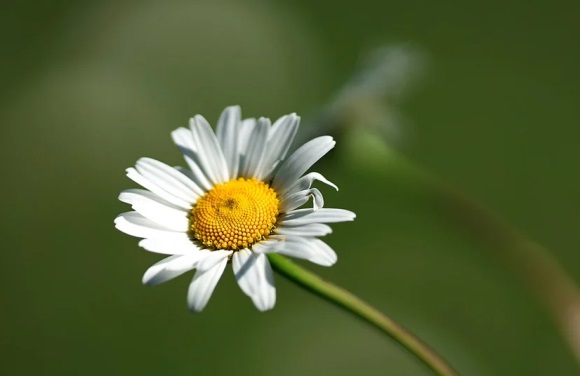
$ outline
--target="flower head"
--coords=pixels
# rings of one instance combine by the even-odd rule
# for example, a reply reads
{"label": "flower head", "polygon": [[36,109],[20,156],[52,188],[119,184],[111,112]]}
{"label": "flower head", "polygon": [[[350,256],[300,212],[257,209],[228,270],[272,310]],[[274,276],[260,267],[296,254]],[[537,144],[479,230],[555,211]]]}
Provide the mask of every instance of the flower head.
{"label": "flower head", "polygon": [[[239,106],[226,108],[219,119],[215,134],[207,121],[199,114],[190,120],[190,129],[180,128],[172,132],[172,138],[183,154],[189,168],[172,167],[153,159],[143,158],[137,161],[135,168],[127,168],[127,176],[145,189],[130,189],[122,192],[118,199],[131,205],[134,211],[120,214],[114,221],[120,231],[141,238],[139,245],[149,251],[170,256],[151,266],[143,275],[143,283],[149,285],[159,284],[194,269],[195,274],[189,288],[187,300],[191,310],[200,311],[205,307],[227,264],[231,261],[236,280],[244,293],[248,295],[259,310],[268,310],[274,306],[276,298],[272,270],[265,253],[277,253],[306,260],[328,267],[336,262],[337,256],[329,246],[318,238],[331,233],[328,223],[354,220],[355,214],[347,210],[323,208],[323,195],[311,185],[317,180],[338,189],[335,185],[316,172],[304,173],[336,144],[330,136],[323,136],[307,142],[286,158],[289,149],[298,128],[300,118],[294,114],[283,116],[272,125],[267,118],[242,120]],[[314,207],[300,209],[311,197]]]}

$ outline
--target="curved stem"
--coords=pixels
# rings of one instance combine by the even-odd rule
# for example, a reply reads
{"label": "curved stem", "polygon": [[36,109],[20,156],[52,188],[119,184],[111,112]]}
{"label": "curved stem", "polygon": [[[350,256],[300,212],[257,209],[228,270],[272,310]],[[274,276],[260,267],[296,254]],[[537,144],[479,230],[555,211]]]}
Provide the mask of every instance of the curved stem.
{"label": "curved stem", "polygon": [[447,214],[450,219],[472,236],[488,246],[489,250],[499,259],[503,261],[529,288],[552,316],[563,338],[567,343],[577,362],[580,362],[580,292],[575,282],[549,250],[543,246],[529,239],[496,214],[483,206],[478,202],[451,186],[434,181],[434,194],[438,196],[438,203],[443,212]]}
{"label": "curved stem", "polygon": [[458,375],[446,362],[429,347],[411,333],[376,309],[348,291],[320,278],[315,274],[299,266],[281,255],[269,254],[268,257],[274,270],[309,291],[333,303],[372,325],[396,341],[437,375],[444,376]]}
{"label": "curved stem", "polygon": [[548,249],[532,241],[498,215],[458,189],[426,171],[389,147],[391,161],[388,175],[393,181],[428,198],[428,202],[434,204],[437,210],[445,216],[453,223],[486,246],[495,256],[511,269],[532,292],[553,318],[557,328],[568,345],[578,364],[580,364],[580,291],[574,280]]}

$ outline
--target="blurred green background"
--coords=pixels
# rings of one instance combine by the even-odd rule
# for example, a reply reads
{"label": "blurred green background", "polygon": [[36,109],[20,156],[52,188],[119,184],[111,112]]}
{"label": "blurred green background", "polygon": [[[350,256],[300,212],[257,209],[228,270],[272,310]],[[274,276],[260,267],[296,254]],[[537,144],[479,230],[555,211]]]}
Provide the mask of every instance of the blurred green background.
{"label": "blurred green background", "polygon": [[[575,280],[580,280],[579,179],[580,94],[579,3],[575,1],[532,2],[478,1],[294,1],[87,1],[58,0],[50,2],[3,2],[0,23],[2,54],[0,64],[0,156],[2,171],[0,322],[0,374],[7,375],[337,375],[429,375],[410,355],[364,324],[278,277],[278,306],[267,314],[257,312],[227,271],[203,314],[191,314],[184,303],[189,276],[150,289],[140,284],[144,270],[161,257],[139,249],[136,240],[113,229],[113,217],[129,208],[116,200],[120,190],[135,186],[123,174],[139,157],[149,156],[171,164],[183,164],[168,134],[198,112],[214,122],[225,105],[241,104],[244,115],[277,117],[294,111],[309,119],[338,92],[358,68],[362,57],[376,47],[406,42],[420,50],[422,73],[408,96],[386,95],[385,108],[394,113],[392,144],[417,163],[448,180],[498,212],[530,236],[550,248]],[[349,208],[359,215],[355,223],[339,224],[326,240],[336,249],[340,261],[330,269],[307,265],[311,269],[364,297],[426,340],[465,375],[578,375],[574,359],[543,307],[491,251],[453,225],[414,191],[394,182],[383,169],[389,161],[374,158],[351,134],[339,138],[339,145],[316,169],[342,188],[338,193],[322,188],[329,206]]]}

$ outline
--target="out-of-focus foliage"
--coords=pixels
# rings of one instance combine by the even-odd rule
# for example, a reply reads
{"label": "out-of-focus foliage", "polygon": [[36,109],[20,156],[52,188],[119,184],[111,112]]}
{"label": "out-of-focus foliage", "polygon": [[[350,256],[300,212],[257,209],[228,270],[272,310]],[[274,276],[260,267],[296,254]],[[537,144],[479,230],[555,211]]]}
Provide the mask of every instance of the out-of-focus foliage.
{"label": "out-of-focus foliage", "polygon": [[[0,316],[0,374],[73,375],[132,374],[211,375],[420,375],[429,373],[392,343],[333,307],[278,278],[278,305],[271,313],[259,314],[229,276],[219,285],[207,309],[200,316],[189,313],[184,302],[188,276],[151,289],[140,285],[141,274],[159,257],[139,249],[135,240],[114,230],[112,219],[129,208],[115,200],[120,190],[134,186],[122,173],[140,156],[149,156],[174,164],[183,163],[168,134],[197,112],[214,121],[225,105],[240,104],[246,116],[278,116],[292,111],[315,120],[319,110],[334,98],[355,71],[362,56],[375,47],[395,42],[412,43],[425,53],[422,80],[404,100],[388,94],[381,113],[390,115],[394,145],[413,159],[469,192],[551,249],[574,277],[580,281],[578,147],[580,115],[580,95],[577,2],[514,3],[499,1],[357,1],[280,2],[254,1],[77,2],[60,0],[52,2],[15,2],[4,5],[0,17],[2,56],[0,63],[0,158],[2,165]],[[340,261],[331,269],[312,267],[320,274],[360,294],[432,344],[465,375],[576,375],[575,363],[544,310],[488,250],[442,219],[434,204],[388,175],[389,154],[361,132],[337,133],[339,145],[323,162],[319,171],[339,185],[339,193],[322,187],[328,206],[346,207],[359,215],[354,223],[336,225],[328,241],[337,251]]]}

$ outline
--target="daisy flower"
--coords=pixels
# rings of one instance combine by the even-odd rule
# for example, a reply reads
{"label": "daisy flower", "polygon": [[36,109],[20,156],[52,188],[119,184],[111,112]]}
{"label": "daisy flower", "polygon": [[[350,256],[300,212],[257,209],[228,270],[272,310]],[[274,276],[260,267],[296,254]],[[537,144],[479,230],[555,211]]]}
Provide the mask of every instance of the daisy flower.
{"label": "daisy flower", "polygon": [[[173,167],[151,158],[143,158],[137,161],[135,168],[127,168],[127,176],[145,189],[127,189],[120,194],[119,200],[132,206],[133,211],[120,214],[115,220],[116,229],[141,239],[139,245],[149,251],[169,256],[149,268],[142,277],[145,285],[156,285],[195,269],[195,273],[188,290],[187,300],[190,310],[200,311],[205,307],[227,265],[230,261],[237,281],[242,291],[251,298],[255,306],[262,311],[274,308],[276,296],[272,269],[266,254],[275,253],[306,260],[322,266],[331,266],[338,260],[335,252],[319,238],[332,232],[327,223],[351,221],[356,215],[348,210],[323,208],[323,195],[311,185],[316,180],[338,189],[335,185],[316,172],[304,173],[333,147],[336,142],[329,136],[318,137],[306,143],[286,158],[289,149],[298,128],[300,119],[296,114],[284,115],[273,124],[266,118],[241,120],[241,108],[234,106],[225,109],[219,119],[215,134],[204,117],[197,115],[190,120],[190,128],[180,128],[172,132],[172,138],[180,149],[189,168]],[[313,208],[300,208],[311,198]]]}

